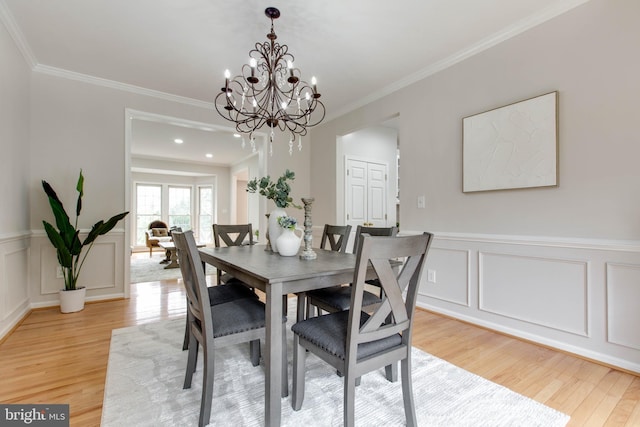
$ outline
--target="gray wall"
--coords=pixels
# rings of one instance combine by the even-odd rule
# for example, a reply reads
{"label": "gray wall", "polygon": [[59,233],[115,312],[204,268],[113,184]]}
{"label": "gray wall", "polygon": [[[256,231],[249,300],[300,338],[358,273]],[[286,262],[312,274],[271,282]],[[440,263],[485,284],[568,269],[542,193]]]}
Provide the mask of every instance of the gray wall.
{"label": "gray wall", "polygon": [[[30,181],[29,94],[30,71],[4,26],[0,25],[0,146],[1,150],[0,165],[0,199],[2,203],[0,210],[0,336],[4,335],[18,318],[28,310],[28,276],[30,209],[29,203]],[[42,191],[39,186],[35,191]]]}
{"label": "gray wall", "polygon": [[[593,0],[587,3],[449,68],[342,117],[322,125],[312,131],[312,191],[317,201],[315,215],[319,221],[333,221],[335,217],[335,156],[336,136],[378,123],[399,112],[402,164],[400,172],[402,208],[400,222],[407,229],[425,229],[444,232],[484,233],[640,240],[640,191],[637,162],[640,152],[635,124],[640,83],[640,58],[637,54],[640,32],[636,19],[640,14],[640,2],[625,0]],[[554,90],[559,90],[559,187],[462,194],[462,118]],[[416,209],[416,197],[426,195],[426,209]]]}
{"label": "gray wall", "polygon": [[[423,274],[419,297],[420,306],[493,329],[640,372],[640,311],[636,310],[640,295],[640,145],[635,125],[640,91],[640,25],[640,2],[628,0],[593,0],[422,80],[312,130],[312,194],[316,197],[315,223],[339,221],[340,186],[337,142],[342,135],[383,122],[398,114],[401,153],[400,182],[400,224],[403,233],[430,231],[436,234],[426,265],[434,280]],[[559,187],[471,193],[462,193],[462,118],[552,91],[559,91]],[[425,194],[427,208],[418,210],[416,200]]]}

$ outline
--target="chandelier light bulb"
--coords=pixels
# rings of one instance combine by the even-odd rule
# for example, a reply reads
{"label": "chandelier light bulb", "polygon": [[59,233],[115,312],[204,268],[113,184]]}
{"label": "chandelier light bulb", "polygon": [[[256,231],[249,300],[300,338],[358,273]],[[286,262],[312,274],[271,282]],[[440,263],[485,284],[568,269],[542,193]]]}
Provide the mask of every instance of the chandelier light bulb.
{"label": "chandelier light bulb", "polygon": [[254,57],[250,58],[249,63],[250,67],[255,68],[257,65],[257,61]]}
{"label": "chandelier light bulb", "polygon": [[229,70],[227,68],[224,73],[225,78],[228,79],[231,77],[231,74]]}

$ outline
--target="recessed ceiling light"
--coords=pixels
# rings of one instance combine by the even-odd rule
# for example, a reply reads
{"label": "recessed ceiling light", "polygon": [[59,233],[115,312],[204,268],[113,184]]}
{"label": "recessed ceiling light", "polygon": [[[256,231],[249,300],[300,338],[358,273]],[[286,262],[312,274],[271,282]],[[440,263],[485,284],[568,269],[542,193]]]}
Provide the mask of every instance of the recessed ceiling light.
{"label": "recessed ceiling light", "polygon": [[213,154],[209,153],[208,153],[204,155],[208,158],[213,158]]}
{"label": "recessed ceiling light", "polygon": [[174,142],[177,144],[182,144],[184,141],[181,139],[174,139]]}
{"label": "recessed ceiling light", "polygon": [[236,138],[240,138],[241,136],[240,134],[236,133],[235,133],[232,135]]}

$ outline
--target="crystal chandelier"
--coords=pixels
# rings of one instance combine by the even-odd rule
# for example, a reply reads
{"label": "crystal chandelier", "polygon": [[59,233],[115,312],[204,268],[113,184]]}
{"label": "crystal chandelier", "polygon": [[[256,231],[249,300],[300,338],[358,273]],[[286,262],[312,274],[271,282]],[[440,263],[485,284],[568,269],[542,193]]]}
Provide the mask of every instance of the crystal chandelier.
{"label": "crystal chandelier", "polygon": [[247,135],[255,151],[254,132],[266,125],[270,128],[269,143],[269,153],[273,154],[274,129],[277,128],[284,132],[290,131],[289,154],[292,155],[294,142],[297,134],[298,140],[298,150],[302,148],[301,137],[307,134],[307,128],[319,124],[325,117],[325,107],[319,99],[321,95],[317,90],[315,77],[311,78],[311,85],[300,78],[300,70],[294,67],[294,56],[288,52],[288,46],[276,42],[277,37],[273,27],[273,20],[280,16],[280,11],[272,6],[265,9],[265,14],[271,21],[271,30],[267,37],[268,41],[256,44],[254,49],[249,52],[249,63],[242,66],[241,74],[231,78],[229,70],[225,70],[225,85],[215,99],[215,108],[222,117],[236,124],[236,130],[243,135]]}

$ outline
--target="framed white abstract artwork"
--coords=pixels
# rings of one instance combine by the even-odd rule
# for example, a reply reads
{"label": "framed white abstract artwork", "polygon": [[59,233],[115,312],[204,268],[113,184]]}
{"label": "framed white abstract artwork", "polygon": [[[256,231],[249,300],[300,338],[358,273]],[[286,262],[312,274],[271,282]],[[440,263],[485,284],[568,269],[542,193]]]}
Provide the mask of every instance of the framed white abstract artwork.
{"label": "framed white abstract artwork", "polygon": [[555,91],[485,112],[463,118],[463,192],[470,192],[537,187],[558,186],[558,92]]}

